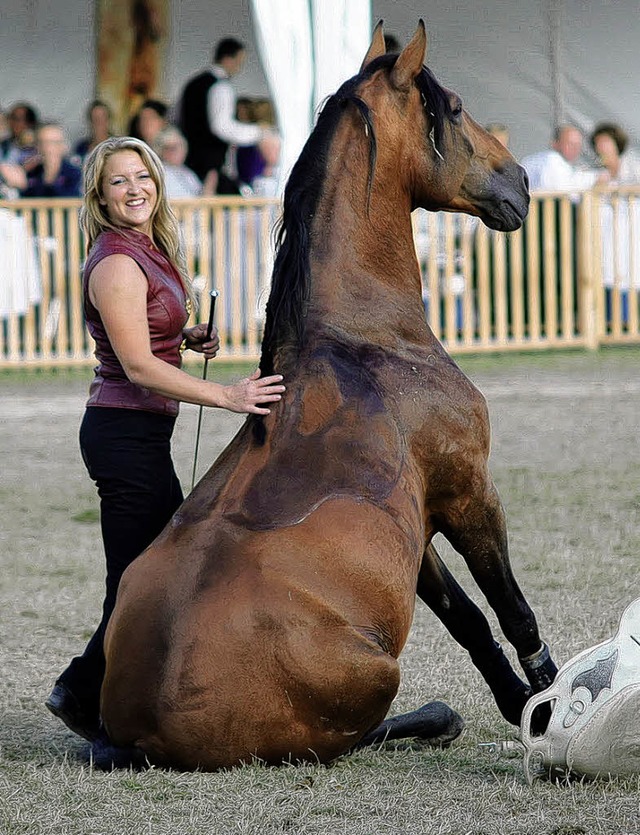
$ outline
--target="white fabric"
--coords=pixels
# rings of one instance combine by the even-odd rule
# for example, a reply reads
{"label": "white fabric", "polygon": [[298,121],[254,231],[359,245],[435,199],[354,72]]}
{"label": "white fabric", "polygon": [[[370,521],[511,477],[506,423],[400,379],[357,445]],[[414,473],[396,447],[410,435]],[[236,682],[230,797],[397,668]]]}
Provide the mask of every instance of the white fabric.
{"label": "white fabric", "polygon": [[327,96],[332,94],[348,79],[357,73],[369,46],[372,33],[370,0],[311,0],[311,22],[313,34],[314,58],[314,110],[316,112]]}
{"label": "white fabric", "polygon": [[32,306],[41,300],[41,286],[40,273],[35,251],[34,241],[27,228],[25,219],[8,210],[0,209],[0,319],[8,318],[11,314],[22,315]]}
{"label": "white fabric", "polygon": [[250,146],[258,143],[262,136],[262,130],[258,125],[238,121],[235,116],[236,108],[236,94],[226,73],[221,67],[214,65],[211,69],[212,73],[220,80],[211,87],[208,98],[208,115],[210,130],[218,137],[229,144],[241,146]]}
{"label": "white fabric", "polygon": [[280,170],[283,186],[313,126],[313,115],[319,105],[347,79],[357,73],[371,38],[371,21],[370,0],[252,0],[257,44],[277,114],[282,143]]}
{"label": "white fabric", "polygon": [[280,187],[284,185],[307,139],[311,126],[313,78],[311,26],[308,0],[251,0],[254,22],[256,41],[276,112],[278,125],[282,139],[280,166],[281,178]]}
{"label": "white fabric", "polygon": [[565,160],[560,153],[553,149],[549,149],[527,156],[521,160],[521,164],[527,172],[531,191],[539,190],[569,192],[579,192],[591,188],[595,185],[599,172],[592,170],[582,170],[575,167]]}

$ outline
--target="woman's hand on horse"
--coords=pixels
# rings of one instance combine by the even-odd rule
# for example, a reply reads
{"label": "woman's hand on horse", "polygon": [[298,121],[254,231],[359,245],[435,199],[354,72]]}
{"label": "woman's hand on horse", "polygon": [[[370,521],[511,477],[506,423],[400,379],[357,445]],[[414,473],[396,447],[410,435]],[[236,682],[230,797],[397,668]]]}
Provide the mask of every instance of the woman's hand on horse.
{"label": "woman's hand on horse", "polygon": [[207,359],[211,359],[216,356],[220,346],[218,332],[215,326],[212,327],[211,336],[207,340],[207,333],[208,325],[205,323],[201,323],[189,328],[183,328],[183,337],[186,343],[186,348],[203,354]]}
{"label": "woman's hand on horse", "polygon": [[223,392],[224,403],[219,404],[224,408],[234,412],[266,415],[270,413],[270,409],[266,408],[264,404],[280,401],[286,386],[281,384],[282,375],[273,375],[265,377],[260,377],[260,372],[258,368],[250,377],[243,379],[235,384],[224,387]]}

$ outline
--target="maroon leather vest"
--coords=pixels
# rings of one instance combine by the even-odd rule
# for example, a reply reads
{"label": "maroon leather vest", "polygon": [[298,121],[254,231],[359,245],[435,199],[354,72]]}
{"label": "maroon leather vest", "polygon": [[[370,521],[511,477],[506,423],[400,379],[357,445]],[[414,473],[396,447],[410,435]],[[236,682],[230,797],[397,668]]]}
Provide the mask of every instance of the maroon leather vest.
{"label": "maroon leather vest", "polygon": [[181,365],[180,346],[183,338],[182,330],[187,321],[186,296],[179,274],[167,257],[157,249],[148,236],[135,230],[126,229],[121,232],[105,231],[98,236],[85,262],[83,274],[84,313],[88,329],[95,342],[95,355],[99,362],[90,388],[87,406],[115,407],[137,409],[171,415],[178,415],[179,402],[130,382],[110,343],[99,313],[89,300],[88,285],[91,272],[98,262],[111,254],[124,254],[132,258],[144,272],[148,280],[147,311],[152,353],[160,359],[176,367]]}

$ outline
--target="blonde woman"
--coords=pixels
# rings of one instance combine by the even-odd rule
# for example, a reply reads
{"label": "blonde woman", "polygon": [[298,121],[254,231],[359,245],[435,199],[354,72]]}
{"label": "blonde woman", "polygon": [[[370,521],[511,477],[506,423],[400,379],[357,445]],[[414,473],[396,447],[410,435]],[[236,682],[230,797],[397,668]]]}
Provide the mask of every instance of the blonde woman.
{"label": "blonde woman", "polygon": [[87,158],[84,173],[84,203],[80,219],[87,239],[88,254],[83,275],[84,310],[88,328],[95,341],[98,362],[80,431],[81,455],[99,491],[102,535],[106,559],[106,591],[101,622],[86,648],[59,677],[45,705],[73,731],[91,741],[99,733],[99,697],[104,670],[103,637],[123,571],[162,530],[184,498],[173,465],[169,448],[180,401],[222,408],[241,413],[269,414],[268,405],[281,399],[284,388],[280,374],[260,379],[259,372],[235,384],[226,386],[194,377],[180,369],[182,344],[212,359],[220,346],[216,331],[207,341],[205,323],[187,329],[189,285],[176,222],[166,198],[161,161],[143,141],[128,137],[112,137],[100,143]]}

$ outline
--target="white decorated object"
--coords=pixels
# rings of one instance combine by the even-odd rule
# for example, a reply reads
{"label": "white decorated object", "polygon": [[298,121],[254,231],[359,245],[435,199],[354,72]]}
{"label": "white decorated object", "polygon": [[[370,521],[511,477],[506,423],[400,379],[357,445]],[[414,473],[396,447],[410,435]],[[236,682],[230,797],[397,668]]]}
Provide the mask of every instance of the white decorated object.
{"label": "white decorated object", "polygon": [[[524,768],[529,783],[541,776],[561,777],[570,775],[589,778],[640,774],[640,597],[625,609],[616,636],[582,652],[561,667],[553,684],[529,700],[523,713],[521,728],[521,740],[524,747]],[[551,708],[551,718],[544,734],[536,736],[531,733],[531,719],[536,708],[548,704]]]}

